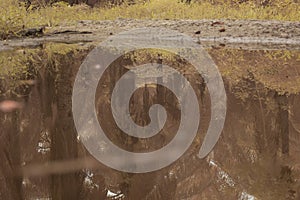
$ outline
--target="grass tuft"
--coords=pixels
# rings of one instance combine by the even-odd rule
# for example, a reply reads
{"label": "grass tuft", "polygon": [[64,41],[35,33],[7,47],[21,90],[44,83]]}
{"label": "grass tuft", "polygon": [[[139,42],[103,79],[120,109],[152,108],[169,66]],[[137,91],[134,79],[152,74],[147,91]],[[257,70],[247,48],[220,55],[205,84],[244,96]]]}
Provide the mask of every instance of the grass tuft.
{"label": "grass tuft", "polygon": [[214,1],[208,1],[194,2],[187,4],[174,0],[153,0],[143,3],[139,3],[132,5],[124,4],[113,7],[90,8],[83,4],[70,7],[65,3],[56,3],[51,6],[41,6],[35,9],[32,7],[26,12],[25,5],[15,0],[0,0],[0,8],[1,12],[0,23],[0,38],[4,39],[9,35],[16,35],[21,29],[43,26],[48,26],[48,27],[73,23],[79,20],[113,20],[118,18],[151,19],[219,19],[223,18],[230,19],[254,19],[273,20],[300,21],[300,8],[299,4],[291,0],[274,0],[269,6],[262,6],[254,1],[248,1],[244,3],[234,3],[236,0],[228,1],[224,0]]}

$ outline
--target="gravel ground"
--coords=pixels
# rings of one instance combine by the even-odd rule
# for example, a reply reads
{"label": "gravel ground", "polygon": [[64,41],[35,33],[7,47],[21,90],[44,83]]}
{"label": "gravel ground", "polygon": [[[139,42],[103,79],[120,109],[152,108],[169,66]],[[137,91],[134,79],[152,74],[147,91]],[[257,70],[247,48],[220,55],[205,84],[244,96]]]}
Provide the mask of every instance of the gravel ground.
{"label": "gravel ground", "polygon": [[207,48],[213,48],[220,47],[248,49],[289,49],[300,50],[300,22],[272,21],[250,20],[144,20],[122,19],[112,21],[108,20],[100,21],[80,21],[68,26],[59,26],[47,28],[43,36],[37,37],[14,38],[2,41],[0,41],[0,51],[11,49],[18,47],[24,47],[37,46],[47,42],[77,43],[81,42],[86,45],[96,44],[111,35],[117,34],[122,31],[129,30],[134,28],[151,27],[173,29],[191,36],[195,41],[200,43]]}

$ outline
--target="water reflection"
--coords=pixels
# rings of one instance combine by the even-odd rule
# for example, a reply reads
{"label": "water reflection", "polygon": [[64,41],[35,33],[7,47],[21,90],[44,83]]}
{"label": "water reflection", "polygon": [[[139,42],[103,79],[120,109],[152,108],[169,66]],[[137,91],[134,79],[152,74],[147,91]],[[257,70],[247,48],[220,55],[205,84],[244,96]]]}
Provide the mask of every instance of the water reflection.
{"label": "water reflection", "polygon": [[[299,179],[300,165],[299,150],[300,118],[299,97],[300,85],[300,51],[248,51],[232,49],[207,49],[219,68],[224,80],[228,99],[226,122],[222,135],[213,152],[204,160],[198,159],[197,154],[209,123],[210,115],[210,104],[209,93],[201,77],[195,73],[192,66],[179,58],[163,58],[162,62],[179,70],[192,84],[197,96],[201,113],[200,127],[194,143],[182,157],[173,164],[159,171],[143,174],[135,174],[123,173],[110,169],[93,159],[84,148],[76,134],[71,109],[72,88],[76,73],[82,61],[89,51],[73,45],[47,44],[40,49],[28,49],[0,53],[1,81],[0,89],[1,93],[0,160],[0,199],[42,198],[49,197],[56,199],[213,199],[298,199],[300,188]],[[121,58],[106,72],[110,75],[99,82],[95,106],[99,111],[98,121],[106,126],[109,139],[119,146],[129,151],[151,151],[167,144],[174,136],[180,117],[178,102],[172,93],[164,88],[153,85],[149,85],[136,91],[131,99],[132,102],[141,102],[142,108],[131,104],[131,114],[136,123],[142,125],[150,123],[146,112],[153,103],[158,102],[165,106],[169,114],[163,132],[148,139],[139,139],[126,135],[119,130],[114,122],[109,108],[112,85],[133,65],[131,56]],[[136,65],[157,58],[153,56],[134,61]],[[157,98],[157,92],[164,94],[162,99]],[[11,107],[7,106],[9,101],[16,103]],[[15,102],[23,102],[21,107]],[[9,108],[11,112],[2,112]]]}

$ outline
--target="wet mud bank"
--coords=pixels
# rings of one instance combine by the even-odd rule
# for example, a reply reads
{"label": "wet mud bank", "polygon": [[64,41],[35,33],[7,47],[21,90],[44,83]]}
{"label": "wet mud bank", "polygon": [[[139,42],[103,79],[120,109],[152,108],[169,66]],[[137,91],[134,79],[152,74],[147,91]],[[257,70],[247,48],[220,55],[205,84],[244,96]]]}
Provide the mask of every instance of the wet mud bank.
{"label": "wet mud bank", "polygon": [[[227,116],[221,137],[214,149],[207,158],[200,160],[197,155],[210,121],[210,96],[202,77],[189,64],[177,57],[152,53],[150,57],[141,54],[135,57],[135,65],[151,61],[159,62],[173,67],[179,71],[191,82],[197,96],[201,113],[200,125],[194,142],[181,158],[169,166],[158,171],[144,174],[123,173],[109,168],[93,159],[78,138],[72,116],[72,90],[76,74],[81,64],[93,47],[83,44],[44,43],[37,48],[22,48],[0,52],[2,72],[1,79],[1,102],[9,99],[22,103],[22,107],[12,112],[1,112],[0,119],[0,161],[0,199],[27,199],[48,197],[54,199],[231,199],[246,199],[252,197],[259,199],[298,199],[300,195],[300,159],[299,155],[300,135],[300,52],[296,50],[243,50],[221,46],[206,49],[218,67],[224,81],[227,97]],[[176,133],[180,119],[180,108],[173,93],[162,87],[151,85],[138,89],[131,99],[131,115],[137,124],[144,125],[149,123],[148,113],[149,107],[155,103],[163,104],[169,114],[164,128],[159,134],[149,139],[141,139],[129,136],[118,129],[112,117],[110,106],[110,96],[114,85],[125,72],[134,65],[131,56],[126,56],[119,59],[106,71],[107,75],[98,84],[95,107],[98,112],[98,121],[107,131],[107,135],[113,143],[129,151],[146,152],[158,149],[170,142]]]}
{"label": "wet mud bank", "polygon": [[[49,27],[38,37],[31,36],[18,38],[11,38],[0,42],[0,51],[3,51],[20,47],[29,47],[27,46],[37,47],[47,42],[71,43],[92,43],[96,45],[111,35],[115,35],[121,32],[139,28],[147,28],[169,29],[178,31],[192,37],[194,41],[199,43],[206,48],[217,48],[225,46],[229,48],[238,48],[251,50],[276,49],[299,50],[300,42],[300,22],[279,21],[257,20],[235,20],[225,19],[214,20],[210,19],[204,20],[146,20],[124,19],[120,19],[114,20],[104,20],[100,21],[84,20],[76,22],[70,25],[66,25],[53,27]],[[37,30],[41,29],[38,26]]]}

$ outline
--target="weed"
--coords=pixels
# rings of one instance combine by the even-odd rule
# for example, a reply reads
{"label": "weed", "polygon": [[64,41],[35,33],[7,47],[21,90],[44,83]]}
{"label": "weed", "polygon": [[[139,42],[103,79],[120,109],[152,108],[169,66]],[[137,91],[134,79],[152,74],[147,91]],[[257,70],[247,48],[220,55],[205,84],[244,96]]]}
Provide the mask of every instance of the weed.
{"label": "weed", "polygon": [[0,0],[0,8],[1,12],[0,23],[0,38],[4,39],[10,35],[17,35],[18,31],[27,28],[46,26],[50,27],[54,26],[74,23],[79,20],[113,20],[119,18],[150,19],[218,19],[222,18],[231,19],[262,19],[277,20],[300,21],[300,10],[299,3],[289,0],[276,0],[266,6],[262,6],[254,1],[247,1],[243,3],[238,3],[234,0],[228,1],[225,0],[192,2],[187,4],[180,1],[168,0],[160,0],[142,1],[133,5],[123,4],[115,6],[91,8],[84,4],[76,5],[70,7],[67,3],[61,2],[50,5],[46,5],[30,8],[27,12],[25,4],[15,0]]}

